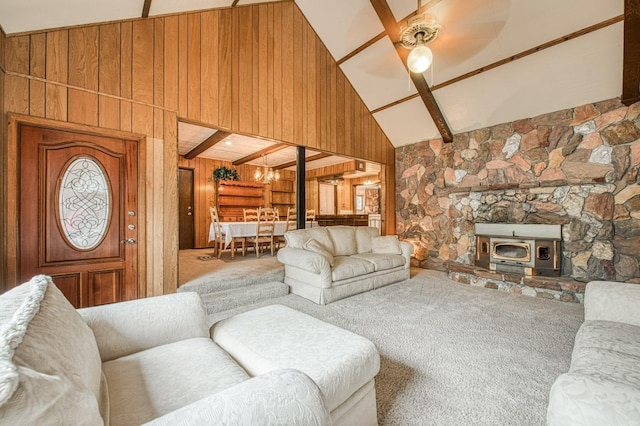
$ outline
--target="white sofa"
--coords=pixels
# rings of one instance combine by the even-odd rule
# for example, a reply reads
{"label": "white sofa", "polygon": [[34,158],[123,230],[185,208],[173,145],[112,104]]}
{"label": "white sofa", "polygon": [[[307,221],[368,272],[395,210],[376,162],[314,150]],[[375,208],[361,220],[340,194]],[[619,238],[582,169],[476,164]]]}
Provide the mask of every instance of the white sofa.
{"label": "white sofa", "polygon": [[[366,424],[376,424],[375,393],[366,392],[379,368],[379,357],[374,345],[366,339],[283,306],[271,306],[229,318],[214,326],[221,344],[212,341],[204,307],[197,293],[187,292],[78,310],[74,309],[48,277],[38,276],[0,296],[0,424],[75,425],[205,424],[228,425],[293,424],[311,425],[354,424],[354,416],[365,416]],[[247,330],[243,318],[269,325],[271,335],[256,335]],[[242,351],[257,345],[269,346],[279,348],[276,354],[265,351],[242,359]],[[320,330],[320,336],[306,334],[310,327]],[[315,341],[324,346],[323,350],[313,352]],[[341,342],[339,349],[326,342]],[[226,345],[236,352],[232,354],[221,346]],[[281,335],[283,344],[275,344]],[[331,360],[321,366],[323,358]]]}
{"label": "white sofa", "polygon": [[410,275],[410,257],[414,247],[410,244],[398,240],[397,236],[379,236],[379,229],[373,227],[331,226],[290,231],[285,234],[286,246],[278,251],[277,258],[285,267],[285,275],[284,282],[290,286],[291,292],[319,304],[327,304],[349,296],[408,279]]}
{"label": "white sofa", "polygon": [[640,425],[640,285],[602,281],[595,281],[587,284],[584,298],[585,319],[576,336],[569,372],[558,377],[551,388],[547,417],[547,425],[554,426],[588,425],[592,426],[611,425]]}

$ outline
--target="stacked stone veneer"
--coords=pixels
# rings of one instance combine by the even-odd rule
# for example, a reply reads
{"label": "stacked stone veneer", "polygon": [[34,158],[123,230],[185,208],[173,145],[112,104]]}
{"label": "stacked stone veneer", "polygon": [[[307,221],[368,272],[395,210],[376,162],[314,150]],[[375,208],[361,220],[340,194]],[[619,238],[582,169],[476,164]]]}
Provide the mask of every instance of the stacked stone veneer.
{"label": "stacked stone veneer", "polygon": [[413,264],[423,267],[430,267],[455,264],[473,265],[475,256],[474,222],[514,223],[541,223],[562,225],[562,276],[583,282],[595,279],[640,282],[640,102],[628,107],[613,99],[456,135],[452,144],[446,144],[437,139],[398,148],[396,152],[396,213],[397,233],[415,246]]}

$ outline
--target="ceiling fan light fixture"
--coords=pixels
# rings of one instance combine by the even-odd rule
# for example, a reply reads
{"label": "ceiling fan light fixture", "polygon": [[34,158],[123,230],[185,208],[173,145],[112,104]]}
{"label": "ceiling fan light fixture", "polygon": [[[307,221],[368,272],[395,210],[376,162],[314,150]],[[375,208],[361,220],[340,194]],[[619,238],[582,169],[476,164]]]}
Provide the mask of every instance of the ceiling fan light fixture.
{"label": "ceiling fan light fixture", "polygon": [[436,38],[441,27],[432,15],[423,14],[415,17],[408,21],[407,26],[402,29],[401,33],[400,42],[403,47],[411,50],[407,60],[407,66],[412,73],[423,73],[430,67],[433,61],[433,55],[432,50],[426,46]]}
{"label": "ceiling fan light fixture", "polygon": [[416,47],[411,51],[407,59],[407,65],[410,71],[414,73],[422,73],[426,71],[431,65],[433,61],[433,54],[430,48],[423,44]]}

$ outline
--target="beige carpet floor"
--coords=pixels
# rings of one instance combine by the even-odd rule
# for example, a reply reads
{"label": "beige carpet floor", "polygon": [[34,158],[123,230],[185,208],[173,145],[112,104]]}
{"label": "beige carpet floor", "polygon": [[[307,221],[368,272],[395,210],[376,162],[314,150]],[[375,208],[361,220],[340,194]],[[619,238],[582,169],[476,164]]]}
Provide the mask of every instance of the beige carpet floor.
{"label": "beige carpet floor", "polygon": [[[377,347],[381,356],[381,369],[376,379],[378,417],[381,425],[544,425],[550,387],[557,376],[568,370],[575,333],[583,320],[583,309],[581,305],[535,298],[465,285],[449,280],[444,273],[425,270],[412,270],[412,279],[321,306],[295,295],[289,295],[209,315],[211,322],[257,307],[277,303],[291,307],[369,338]],[[254,270],[243,262],[245,271]]]}

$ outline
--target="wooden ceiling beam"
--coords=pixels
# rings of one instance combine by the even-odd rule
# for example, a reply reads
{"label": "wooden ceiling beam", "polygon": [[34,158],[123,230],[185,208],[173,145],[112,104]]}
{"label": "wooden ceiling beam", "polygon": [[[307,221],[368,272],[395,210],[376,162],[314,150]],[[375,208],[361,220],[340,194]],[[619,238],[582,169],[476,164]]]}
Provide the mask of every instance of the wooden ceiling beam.
{"label": "wooden ceiling beam", "polygon": [[152,0],[145,0],[144,3],[142,13],[142,18],[148,18],[150,10]]}
{"label": "wooden ceiling beam", "polygon": [[624,104],[628,106],[636,102],[640,101],[640,0],[625,0],[624,5],[624,29],[623,62],[623,84],[621,100]]}
{"label": "wooden ceiling beam", "polygon": [[241,165],[261,157],[261,156],[270,154],[281,150],[291,146],[286,144],[277,143],[254,153],[237,160],[232,163],[235,166]]}
{"label": "wooden ceiling beam", "polygon": [[[319,153],[305,158],[305,163],[307,163],[318,160],[328,157],[332,156],[334,154],[326,153]],[[273,167],[273,169],[283,169],[294,166],[298,163],[294,160],[289,162],[278,165]]]}
{"label": "wooden ceiling beam", "polygon": [[359,53],[366,49],[380,40],[388,34],[384,31],[383,32],[374,37],[340,59],[335,62],[338,66],[350,59]]}
{"label": "wooden ceiling beam", "polygon": [[453,135],[440,108],[437,103],[423,75],[410,72],[407,67],[407,58],[410,52],[399,44],[400,38],[400,26],[396,20],[386,0],[370,0],[371,3],[384,27],[387,34],[390,38],[403,64],[409,73],[412,81],[416,87],[419,94],[434,122],[444,142],[448,143],[453,141]]}
{"label": "wooden ceiling beam", "polygon": [[221,130],[218,130],[212,135],[192,149],[184,156],[187,159],[192,159],[196,157],[216,144],[228,137],[232,133]]}

